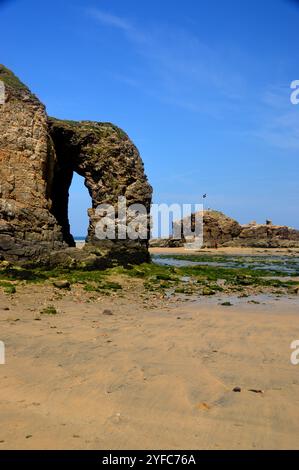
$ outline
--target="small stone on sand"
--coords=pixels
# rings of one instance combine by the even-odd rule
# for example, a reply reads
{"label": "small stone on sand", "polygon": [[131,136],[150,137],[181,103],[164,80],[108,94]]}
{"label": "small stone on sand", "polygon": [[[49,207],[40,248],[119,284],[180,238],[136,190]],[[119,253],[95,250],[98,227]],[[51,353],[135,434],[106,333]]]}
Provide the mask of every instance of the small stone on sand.
{"label": "small stone on sand", "polygon": [[103,315],[110,316],[114,315],[113,314],[113,312],[111,310],[107,309],[106,308],[103,312]]}

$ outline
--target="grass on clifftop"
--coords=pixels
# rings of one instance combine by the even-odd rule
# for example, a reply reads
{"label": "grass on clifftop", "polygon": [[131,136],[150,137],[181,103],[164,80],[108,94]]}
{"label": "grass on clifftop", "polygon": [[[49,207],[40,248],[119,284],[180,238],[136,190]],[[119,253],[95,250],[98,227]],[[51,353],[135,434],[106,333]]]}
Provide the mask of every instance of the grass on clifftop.
{"label": "grass on clifftop", "polygon": [[69,127],[74,128],[79,131],[83,134],[86,132],[93,132],[97,134],[101,137],[106,137],[112,133],[111,131],[115,131],[119,138],[126,138],[127,134],[120,128],[114,124],[107,122],[85,121],[78,121],[63,119],[58,119],[53,117],[49,117],[50,122],[57,127],[62,127],[66,126]]}
{"label": "grass on clifftop", "polygon": [[28,87],[20,81],[18,77],[11,71],[7,68],[4,65],[0,64],[0,80],[2,80],[6,85],[16,89],[29,91]]}

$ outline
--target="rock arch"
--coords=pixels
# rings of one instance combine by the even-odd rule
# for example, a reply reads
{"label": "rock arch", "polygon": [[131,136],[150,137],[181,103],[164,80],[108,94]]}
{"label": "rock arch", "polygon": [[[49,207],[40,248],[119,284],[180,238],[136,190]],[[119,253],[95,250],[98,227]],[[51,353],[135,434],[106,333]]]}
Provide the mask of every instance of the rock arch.
{"label": "rock arch", "polygon": [[[86,264],[86,261],[97,266],[104,263],[123,262],[141,262],[148,259],[148,240],[96,240],[95,227],[98,220],[96,209],[99,204],[110,204],[116,207],[119,196],[125,196],[129,204],[139,203],[145,205],[149,214],[152,193],[152,189],[145,176],[143,163],[137,149],[126,134],[113,124],[87,121],[81,122],[59,120],[54,118],[48,118],[44,107],[34,95],[8,69],[0,65],[0,80],[5,84],[5,102],[0,108],[0,255],[3,259],[26,262]],[[91,198],[87,244],[83,253],[75,249],[68,219],[68,197],[73,171],[83,176]]]}

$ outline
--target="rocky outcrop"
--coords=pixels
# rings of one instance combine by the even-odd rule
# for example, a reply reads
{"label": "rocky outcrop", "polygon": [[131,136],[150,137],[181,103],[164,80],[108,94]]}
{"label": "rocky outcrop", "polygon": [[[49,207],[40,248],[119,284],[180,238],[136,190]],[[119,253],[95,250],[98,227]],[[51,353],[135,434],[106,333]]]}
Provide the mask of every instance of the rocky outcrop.
{"label": "rocky outcrop", "polygon": [[63,240],[61,229],[51,211],[51,187],[53,178],[55,162],[55,153],[52,141],[48,133],[47,117],[45,109],[38,99],[9,71],[0,65],[0,80],[5,84],[5,103],[0,106],[0,257],[11,260],[39,258],[50,251],[60,249],[66,246]]}
{"label": "rocky outcrop", "polygon": [[275,248],[282,247],[286,248],[299,247],[299,230],[285,226],[273,225],[268,222],[264,224],[257,224],[255,223],[241,226],[241,231],[238,237],[233,240],[230,246],[256,247],[265,248]]}
{"label": "rocky outcrop", "polygon": [[[211,247],[213,248],[226,243],[231,243],[234,238],[238,237],[241,231],[241,227],[239,223],[233,219],[218,211],[212,210],[205,210],[200,215],[203,219],[203,242],[205,247]],[[183,223],[188,228],[190,225],[190,217],[174,223],[174,233],[183,233]],[[181,244],[182,247],[186,242],[193,242],[195,237],[189,236],[186,238],[182,235]],[[195,217],[191,216],[191,230],[195,232]],[[169,239],[169,243],[171,244],[171,239]]]}
{"label": "rocky outcrop", "polygon": [[73,242],[69,229],[67,201],[70,183],[74,172],[84,177],[86,186],[90,194],[92,205],[89,211],[90,220],[87,241],[95,245],[100,245],[99,241],[95,235],[95,228],[100,219],[96,209],[101,204],[108,204],[113,206],[117,212],[120,197],[125,197],[128,206],[135,204],[144,204],[149,212],[152,192],[145,175],[142,161],[136,148],[125,133],[117,127],[109,123],[63,121],[51,118],[49,122],[49,132],[54,144],[57,159],[54,171],[54,176],[52,188],[52,198],[53,204],[52,211],[63,231],[64,238],[71,246]]}
{"label": "rocky outcrop", "polygon": [[[148,240],[135,239],[96,240],[95,228],[100,216],[95,209],[100,204],[109,204],[116,208],[119,196],[126,196],[128,204],[138,203],[144,205],[149,213],[152,190],[144,173],[143,164],[137,149],[124,132],[112,124],[92,122],[74,122],[48,119],[44,105],[7,69],[0,64],[0,80],[5,84],[5,101],[0,107],[0,258],[12,261],[29,261],[35,263],[58,263],[97,265],[123,261],[140,262],[148,259]],[[83,176],[91,198],[90,221],[86,248],[80,254],[74,247],[68,219],[68,207],[69,189],[74,171]]]}
{"label": "rocky outcrop", "polygon": [[185,242],[185,240],[181,238],[182,239],[178,239],[170,237],[171,238],[154,238],[150,240],[149,244],[151,248],[179,248],[184,246]]}
{"label": "rocky outcrop", "polygon": [[239,223],[233,219],[227,216],[221,212],[209,210],[204,212],[203,219],[203,237],[204,243],[206,247],[214,247],[218,245],[230,244],[232,240],[239,236],[241,231],[241,227]]}
{"label": "rocky outcrop", "polygon": [[[207,210],[203,212],[203,247],[210,248],[214,248],[222,246],[227,247],[249,247],[272,248],[284,247],[285,248],[299,247],[299,230],[285,226],[273,225],[271,221],[267,220],[265,224],[258,224],[255,222],[245,225],[241,225],[235,220],[218,211],[212,210]],[[180,240],[171,237],[168,239],[156,239],[150,241],[150,246],[163,248],[180,247],[184,246],[186,242],[192,243],[196,237],[188,237],[187,239],[182,236]],[[174,233],[178,233],[180,225],[181,227],[184,221],[188,227],[190,223],[190,218],[187,222],[185,219],[174,224]],[[191,227],[194,232],[194,215],[191,219]]]}

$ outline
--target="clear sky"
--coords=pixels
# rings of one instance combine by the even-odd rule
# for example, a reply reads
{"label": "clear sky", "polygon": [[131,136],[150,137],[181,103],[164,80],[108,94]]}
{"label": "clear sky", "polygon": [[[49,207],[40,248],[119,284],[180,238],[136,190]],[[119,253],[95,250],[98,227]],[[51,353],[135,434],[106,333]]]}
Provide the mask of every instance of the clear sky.
{"label": "clear sky", "polygon": [[[290,103],[290,83],[299,78],[299,5],[289,0],[216,0],[212,2],[200,0],[53,0],[49,2],[34,0],[8,0],[0,3],[1,39],[1,62],[14,71],[45,102],[49,114],[61,118],[83,120],[111,121],[124,129],[139,148],[150,181],[154,188],[154,201],[170,203],[200,203],[203,192],[208,194],[206,205],[222,211],[244,223],[254,220],[261,222],[268,218],[275,222],[299,227],[299,107]],[[85,235],[87,223],[86,208],[90,206],[89,195],[77,176],[72,184],[70,216],[74,235]]]}

